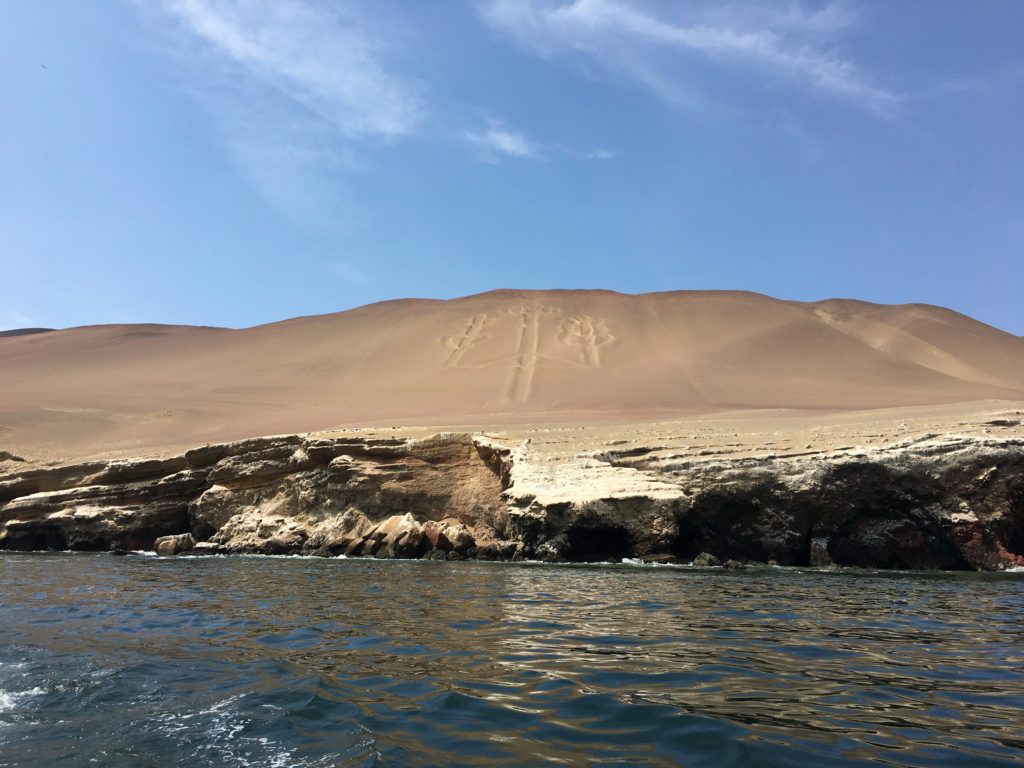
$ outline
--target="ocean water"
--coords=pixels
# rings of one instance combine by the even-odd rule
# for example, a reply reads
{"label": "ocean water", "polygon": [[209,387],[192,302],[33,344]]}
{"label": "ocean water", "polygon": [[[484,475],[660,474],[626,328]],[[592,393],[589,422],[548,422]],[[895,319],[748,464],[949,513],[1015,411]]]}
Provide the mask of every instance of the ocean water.
{"label": "ocean water", "polygon": [[1011,766],[1024,762],[1024,574],[829,572],[766,568],[736,573],[694,568],[414,562],[243,557],[189,559],[36,553],[0,557],[0,766],[855,766]]}

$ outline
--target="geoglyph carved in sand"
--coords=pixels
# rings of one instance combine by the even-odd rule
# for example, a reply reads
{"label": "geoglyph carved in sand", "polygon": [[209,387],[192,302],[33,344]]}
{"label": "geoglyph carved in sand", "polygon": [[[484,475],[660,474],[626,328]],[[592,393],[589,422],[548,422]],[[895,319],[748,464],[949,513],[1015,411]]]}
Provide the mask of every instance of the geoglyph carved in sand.
{"label": "geoglyph carved in sand", "polygon": [[[464,359],[472,350],[483,342],[493,338],[492,334],[484,331],[496,325],[499,319],[483,313],[474,315],[464,320],[460,332],[443,337],[442,341],[451,351],[443,364],[447,367],[470,368],[486,368],[501,367],[509,369],[508,396],[514,402],[525,402],[532,392],[535,373],[539,367],[601,367],[600,348],[614,340],[603,318],[586,315],[577,315],[564,319],[557,329],[544,328],[543,318],[561,314],[558,308],[536,304],[524,304],[508,307],[505,312],[513,322],[500,324],[504,333],[513,334],[518,341],[515,353],[488,360]],[[563,346],[579,349],[579,357],[568,358],[560,355],[540,352],[544,337],[552,338]]]}
{"label": "geoglyph carved in sand", "polygon": [[580,315],[569,318],[562,322],[559,339],[562,343],[571,346],[579,346],[582,351],[584,364],[589,367],[600,367],[599,348],[615,339],[609,331],[603,318],[594,318],[588,315]]}
{"label": "geoglyph carved in sand", "polygon": [[452,350],[445,362],[445,367],[459,367],[463,356],[473,347],[481,341],[490,338],[489,334],[484,334],[483,330],[495,322],[489,315],[481,313],[473,316],[467,320],[462,333],[452,336],[447,336],[443,338],[442,342]]}

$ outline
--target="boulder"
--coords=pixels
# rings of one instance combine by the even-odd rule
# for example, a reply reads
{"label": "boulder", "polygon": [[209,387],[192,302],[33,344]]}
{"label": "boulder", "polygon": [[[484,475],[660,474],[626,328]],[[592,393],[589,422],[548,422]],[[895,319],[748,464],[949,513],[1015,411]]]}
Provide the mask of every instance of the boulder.
{"label": "boulder", "polygon": [[546,541],[539,545],[536,549],[535,555],[537,559],[546,562],[565,562],[568,549],[568,544],[564,539],[558,538],[554,538]]}
{"label": "boulder", "polygon": [[702,552],[693,559],[692,564],[695,566],[707,567],[712,566],[718,566],[722,564],[719,558],[714,555],[707,552]]}
{"label": "boulder", "polygon": [[454,548],[452,543],[448,538],[443,531],[440,523],[436,521],[427,521],[423,526],[423,533],[426,540],[432,550],[441,550],[447,552]]}
{"label": "boulder", "polygon": [[183,534],[164,536],[156,539],[154,543],[154,549],[158,555],[165,556],[170,556],[175,555],[192,550],[197,545],[191,533],[185,533]]}
{"label": "boulder", "polygon": [[457,551],[465,555],[469,549],[476,545],[475,538],[467,526],[463,523],[457,520],[450,518],[441,521],[439,525],[441,534],[450,542],[452,550]]}
{"label": "boulder", "polygon": [[417,521],[411,512],[404,515],[393,515],[380,523],[370,532],[369,537],[379,542],[376,553],[376,557],[395,558],[417,558],[429,546],[421,523]]}

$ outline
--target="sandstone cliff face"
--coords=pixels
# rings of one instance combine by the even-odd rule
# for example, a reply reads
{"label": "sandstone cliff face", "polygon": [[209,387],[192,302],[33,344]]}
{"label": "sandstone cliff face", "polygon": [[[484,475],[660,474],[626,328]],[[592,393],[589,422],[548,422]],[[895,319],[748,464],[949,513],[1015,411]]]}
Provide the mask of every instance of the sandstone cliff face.
{"label": "sandstone cliff face", "polygon": [[929,434],[877,448],[844,448],[784,456],[695,456],[658,446],[633,445],[624,450],[613,447],[561,463],[532,463],[529,442],[511,451],[511,482],[504,494],[509,506],[507,535],[534,551],[555,552],[570,559],[587,560],[669,554],[686,563],[705,552],[721,558],[795,565],[843,565],[887,568],[992,570],[1024,565],[1024,440],[1016,436]]}
{"label": "sandstone cliff face", "polygon": [[192,552],[258,552],[274,554],[294,552],[404,556],[418,556],[425,542],[465,551],[504,526],[505,507],[500,496],[500,480],[481,458],[469,435],[440,434],[424,440],[299,436],[268,437],[200,448],[169,459],[104,462],[18,470],[0,477],[0,548],[20,550],[45,549],[99,550],[152,548],[158,538],[190,532],[197,543]]}
{"label": "sandstone cliff face", "polygon": [[158,549],[163,553],[302,553],[350,556],[573,560],[600,560],[632,557],[688,562],[703,552],[722,558],[796,565],[848,565],[890,568],[995,569],[1024,565],[1024,437],[996,422],[982,434],[927,434],[881,446],[739,456],[622,440],[572,455],[544,453],[533,441],[445,433],[422,439],[345,434],[277,436],[203,447],[169,458],[37,467],[9,460],[0,465],[0,546],[4,549]]}

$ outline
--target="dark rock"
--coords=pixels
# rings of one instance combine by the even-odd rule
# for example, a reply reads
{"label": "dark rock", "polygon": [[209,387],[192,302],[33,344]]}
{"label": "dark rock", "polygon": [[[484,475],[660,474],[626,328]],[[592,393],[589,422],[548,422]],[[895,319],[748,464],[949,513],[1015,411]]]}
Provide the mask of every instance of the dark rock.
{"label": "dark rock", "polygon": [[576,561],[597,562],[611,559],[618,561],[632,553],[634,548],[633,537],[625,526],[612,524],[600,524],[594,520],[572,526],[566,532],[567,550],[560,555]]}
{"label": "dark rock", "polygon": [[702,552],[693,558],[692,565],[697,566],[705,567],[712,566],[717,566],[721,565],[720,559],[714,555],[707,552]]}
{"label": "dark rock", "polygon": [[813,538],[810,543],[809,552],[809,565],[812,567],[834,567],[835,563],[828,551],[828,539],[824,538]]}
{"label": "dark rock", "polygon": [[785,563],[798,563],[805,555],[807,529],[810,525],[808,509],[797,502],[791,489],[778,478],[766,479],[763,474],[753,472],[746,478],[738,470],[735,475],[724,477],[718,482],[711,483],[694,496],[688,509],[679,519],[679,541],[687,543],[679,555],[685,559],[692,559],[697,553],[713,551],[720,553],[722,557],[732,556],[761,561],[772,559]]}
{"label": "dark rock", "polygon": [[508,561],[513,559],[516,553],[520,548],[522,546],[520,542],[505,540],[507,541],[500,541],[496,546],[501,560]]}
{"label": "dark rock", "polygon": [[567,543],[564,539],[556,538],[544,542],[536,548],[535,556],[539,560],[550,563],[565,562],[567,553],[569,548]]}
{"label": "dark rock", "polygon": [[426,551],[428,544],[422,530],[415,530],[407,533],[399,539],[392,545],[392,549],[397,558],[408,559],[414,559],[419,557],[422,552]]}
{"label": "dark rock", "polygon": [[298,537],[276,536],[272,536],[264,541],[259,550],[264,554],[278,555],[291,554],[295,554],[301,546],[301,541]]}
{"label": "dark rock", "polygon": [[477,560],[488,561],[493,561],[501,559],[501,552],[497,546],[491,544],[480,547],[475,547],[475,557]]}
{"label": "dark rock", "polygon": [[738,560],[732,559],[728,559],[722,565],[723,569],[729,571],[735,571],[744,570],[748,567],[746,564]]}

